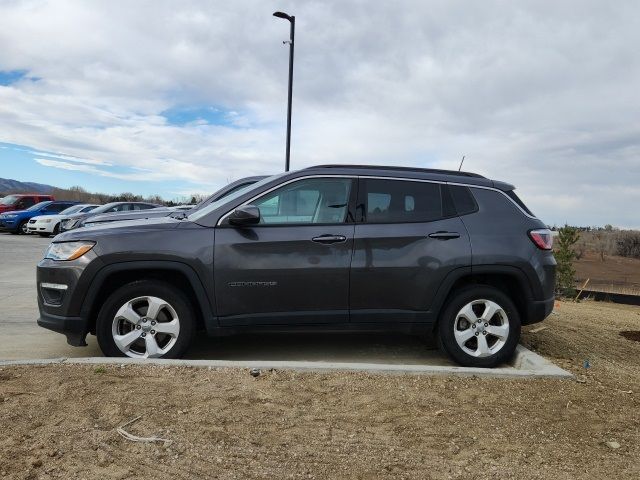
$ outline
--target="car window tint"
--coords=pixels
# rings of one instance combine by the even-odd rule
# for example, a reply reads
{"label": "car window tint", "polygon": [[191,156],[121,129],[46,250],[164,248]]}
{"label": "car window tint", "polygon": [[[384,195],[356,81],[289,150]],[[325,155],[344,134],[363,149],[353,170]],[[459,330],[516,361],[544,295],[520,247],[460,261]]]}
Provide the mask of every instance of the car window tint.
{"label": "car window tint", "polygon": [[478,207],[472,193],[468,187],[450,185],[449,190],[455,206],[456,213],[459,215],[464,215],[478,211]]}
{"label": "car window tint", "polygon": [[22,209],[26,209],[36,204],[35,199],[32,197],[24,197],[18,202],[18,206]]}
{"label": "car window tint", "polygon": [[58,213],[61,212],[66,209],[71,205],[68,204],[55,204],[51,206],[51,211]]}
{"label": "car window tint", "polygon": [[260,209],[261,215],[260,224],[302,224],[325,223],[344,223],[346,216],[349,196],[352,183],[350,179],[340,178],[314,178],[293,182],[265,195],[252,203]]}
{"label": "car window tint", "polygon": [[240,190],[245,188],[257,182],[248,182],[250,183],[246,183],[240,184],[232,188],[215,199],[217,201],[229,196]]}
{"label": "car window tint", "polygon": [[[360,208],[366,213],[365,221],[369,223],[395,223],[426,222],[443,218],[441,191],[441,186],[435,183],[392,180],[363,179],[364,192],[359,203]],[[367,205],[362,205],[363,201]]]}

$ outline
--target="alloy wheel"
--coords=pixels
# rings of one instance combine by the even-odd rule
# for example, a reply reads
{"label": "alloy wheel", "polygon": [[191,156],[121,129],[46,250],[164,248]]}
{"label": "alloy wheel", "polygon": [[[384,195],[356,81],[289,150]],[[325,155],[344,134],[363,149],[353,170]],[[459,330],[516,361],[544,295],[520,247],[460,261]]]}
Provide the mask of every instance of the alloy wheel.
{"label": "alloy wheel", "polygon": [[180,321],[174,308],[167,302],[160,298],[152,296],[140,296],[127,302],[119,308],[112,321],[112,334],[114,342],[118,349],[128,357],[137,358],[156,358],[161,357],[168,353],[175,344],[180,333]]}
{"label": "alloy wheel", "polygon": [[486,299],[479,299],[470,302],[460,309],[454,323],[454,336],[459,347],[466,353],[475,357],[488,357],[494,355],[503,348],[509,336],[509,319],[503,308],[493,301]]}

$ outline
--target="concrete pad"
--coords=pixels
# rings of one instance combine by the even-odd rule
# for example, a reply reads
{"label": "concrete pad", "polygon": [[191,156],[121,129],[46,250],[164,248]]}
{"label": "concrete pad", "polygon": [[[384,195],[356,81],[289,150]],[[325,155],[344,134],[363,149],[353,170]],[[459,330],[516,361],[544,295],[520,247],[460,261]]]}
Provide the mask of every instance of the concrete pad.
{"label": "concrete pad", "polygon": [[508,364],[501,367],[490,369],[435,365],[414,365],[332,362],[284,361],[266,361],[262,360],[244,361],[209,360],[181,360],[114,358],[98,357],[0,361],[0,366],[65,364],[108,365],[139,365],[186,366],[200,368],[220,368],[269,369],[319,372],[342,371],[364,372],[374,374],[397,374],[446,375],[509,378],[573,378],[572,374],[560,368],[531,351],[519,345],[512,365]]}

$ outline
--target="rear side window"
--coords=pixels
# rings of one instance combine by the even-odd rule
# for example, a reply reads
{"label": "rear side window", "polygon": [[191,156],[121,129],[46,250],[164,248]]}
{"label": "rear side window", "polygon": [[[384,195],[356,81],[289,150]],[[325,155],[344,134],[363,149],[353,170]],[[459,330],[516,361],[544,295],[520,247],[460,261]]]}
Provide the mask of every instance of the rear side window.
{"label": "rear side window", "polygon": [[358,206],[362,221],[369,223],[404,223],[427,222],[443,218],[443,208],[441,190],[441,185],[434,183],[396,180],[362,179],[359,195]]}
{"label": "rear side window", "polygon": [[522,201],[517,195],[514,190],[510,190],[505,192],[514,202],[528,214],[531,216],[535,216]]}
{"label": "rear side window", "polygon": [[449,191],[455,207],[456,213],[459,215],[464,215],[476,212],[478,207],[470,188],[462,186],[449,185]]}

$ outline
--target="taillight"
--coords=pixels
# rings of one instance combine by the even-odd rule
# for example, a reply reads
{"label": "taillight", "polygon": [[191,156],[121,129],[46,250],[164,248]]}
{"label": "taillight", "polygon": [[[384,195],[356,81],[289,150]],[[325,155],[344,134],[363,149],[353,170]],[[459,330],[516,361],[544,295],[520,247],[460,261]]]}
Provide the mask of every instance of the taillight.
{"label": "taillight", "polygon": [[547,229],[538,229],[529,231],[529,236],[533,242],[539,249],[544,250],[551,250],[553,242],[553,239],[551,231]]}

